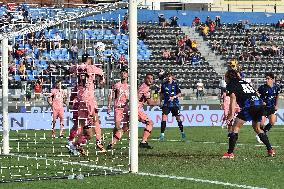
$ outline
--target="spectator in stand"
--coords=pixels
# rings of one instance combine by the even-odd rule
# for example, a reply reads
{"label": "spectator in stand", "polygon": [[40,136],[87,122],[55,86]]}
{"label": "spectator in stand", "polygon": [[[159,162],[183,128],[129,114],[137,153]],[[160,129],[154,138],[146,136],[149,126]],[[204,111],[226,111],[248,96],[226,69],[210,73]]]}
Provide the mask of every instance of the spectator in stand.
{"label": "spectator in stand", "polygon": [[253,58],[253,61],[258,61],[260,59],[260,55],[255,49],[254,47],[251,53],[250,53]]}
{"label": "spectator in stand", "polygon": [[54,49],[59,48],[61,48],[61,41],[62,39],[58,32],[57,31],[53,39],[54,45]]}
{"label": "spectator in stand", "polygon": [[209,30],[211,36],[214,32],[215,30],[215,25],[213,21],[211,21],[209,25]]}
{"label": "spectator in stand", "polygon": [[19,66],[18,71],[19,69],[19,74],[22,81],[25,80],[26,80],[26,64],[25,66],[24,61],[22,61]]}
{"label": "spectator in stand", "polygon": [[39,79],[38,79],[35,84],[34,88],[35,98],[36,102],[38,100],[40,100],[42,91],[42,81]]}
{"label": "spectator in stand", "polygon": [[170,60],[171,58],[171,54],[169,50],[164,49],[163,52],[163,58],[166,60]]}
{"label": "spectator in stand", "polygon": [[194,39],[192,42],[191,48],[193,52],[197,52],[198,51],[197,47],[197,43]]}
{"label": "spectator in stand", "polygon": [[269,39],[266,33],[264,31],[261,35],[261,41],[264,42],[269,41]]}
{"label": "spectator in stand", "polygon": [[128,32],[128,15],[129,14],[125,13],[123,21],[121,23],[121,29],[120,27],[121,31],[120,32],[124,34],[127,34]]}
{"label": "spectator in stand", "polygon": [[170,17],[171,22],[170,25],[172,27],[178,27],[178,22],[177,24],[178,17],[176,16],[172,16],[174,17]]}
{"label": "spectator in stand", "polygon": [[30,101],[31,99],[31,92],[32,94],[31,89],[31,84],[27,84],[25,90],[25,101]]}
{"label": "spectator in stand", "polygon": [[185,61],[186,55],[182,48],[178,48],[176,52],[176,62],[179,63],[183,64]]}
{"label": "spectator in stand", "polygon": [[39,43],[39,48],[44,49],[48,48],[46,47],[49,46],[45,36],[45,34],[42,30],[41,32],[38,39]]}
{"label": "spectator in stand", "polygon": [[211,21],[210,17],[208,15],[205,22],[206,27],[207,25],[208,27]]}
{"label": "spectator in stand", "polygon": [[25,21],[29,21],[29,17],[28,19],[29,14],[27,9],[22,9],[23,13],[23,16]]}
{"label": "spectator in stand", "polygon": [[118,30],[118,26],[116,21],[112,21],[111,26],[111,31],[113,35],[118,35],[119,31]]}
{"label": "spectator in stand", "polygon": [[278,46],[276,45],[272,45],[271,50],[272,48],[272,54],[273,52],[272,56],[279,56],[280,54],[280,50]]}
{"label": "spectator in stand", "polygon": [[221,27],[221,17],[220,16],[216,16],[215,19],[216,28],[217,27]]}
{"label": "spectator in stand", "polygon": [[122,19],[128,22],[129,15],[127,14],[129,13],[125,13],[124,15],[124,19]]}
{"label": "spectator in stand", "polygon": [[261,49],[263,56],[268,56],[269,54],[268,47],[267,46],[263,46]]}
{"label": "spectator in stand", "polygon": [[278,20],[278,23],[276,24],[276,28],[277,27],[281,28],[284,27],[284,19]]}
{"label": "spectator in stand", "polygon": [[198,26],[199,26],[201,22],[199,17],[195,17],[192,23],[192,25],[193,27]]}
{"label": "spectator in stand", "polygon": [[78,51],[79,51],[78,47],[76,43],[73,43],[70,49],[71,53],[71,56],[72,60],[77,60],[78,58]]}
{"label": "spectator in stand", "polygon": [[124,19],[121,24],[121,33],[126,34],[128,31],[128,20],[126,20]]}
{"label": "spectator in stand", "polygon": [[27,41],[30,43],[28,44],[33,44],[34,43],[36,39],[35,32],[30,32],[32,33],[27,34]]}
{"label": "spectator in stand", "polygon": [[214,39],[211,45],[212,46],[211,49],[215,52],[217,49],[218,51],[219,45],[216,39]]}
{"label": "spectator in stand", "polygon": [[207,36],[209,31],[209,29],[208,25],[203,25],[201,28],[202,34],[201,32],[202,36]]}
{"label": "spectator in stand", "polygon": [[284,54],[284,48],[283,44],[280,48],[280,56],[283,56]]}
{"label": "spectator in stand", "polygon": [[256,37],[252,35],[250,39],[250,44],[252,47],[256,45]]}
{"label": "spectator in stand", "polygon": [[250,45],[250,40],[247,38],[246,37],[243,45],[246,47],[249,47]]}
{"label": "spectator in stand", "polygon": [[191,48],[192,44],[192,42],[188,36],[187,34],[184,38],[185,42],[185,48]]}
{"label": "spectator in stand", "polygon": [[15,75],[17,71],[17,67],[15,63],[13,62],[11,62],[8,69],[9,70],[9,74],[11,74]]}
{"label": "spectator in stand", "polygon": [[191,55],[191,63],[194,67],[194,65],[199,64],[200,59],[199,55],[195,52]]}
{"label": "spectator in stand", "polygon": [[143,40],[144,41],[147,37],[147,35],[144,27],[140,27],[142,28],[139,28],[138,33],[138,39]]}
{"label": "spectator in stand", "polygon": [[180,37],[182,38],[177,38],[177,46],[180,48],[184,49],[185,47],[185,38],[184,38]]}
{"label": "spectator in stand", "polygon": [[15,48],[15,58],[18,59],[19,59],[25,56],[25,50],[23,49],[19,49],[19,45],[17,44]]}
{"label": "spectator in stand", "polygon": [[244,26],[243,26],[246,33],[247,33],[251,30],[250,29],[249,21],[247,20],[244,21]]}
{"label": "spectator in stand", "polygon": [[121,54],[118,60],[119,66],[119,68],[120,70],[124,68],[124,70],[126,66],[127,68],[127,63],[128,65],[126,58],[124,54]]}
{"label": "spectator in stand", "polygon": [[199,81],[196,85],[197,90],[196,95],[197,100],[201,99],[201,101],[204,95],[204,84],[203,84],[201,79],[199,79]]}
{"label": "spectator in stand", "polygon": [[242,21],[241,20],[237,25],[237,30],[239,33],[243,33],[243,28],[244,30],[243,25]]}
{"label": "spectator in stand", "polygon": [[160,14],[158,17],[160,27],[161,25],[163,29],[164,28],[165,28],[167,24],[166,21],[166,17],[165,19],[164,14]]}

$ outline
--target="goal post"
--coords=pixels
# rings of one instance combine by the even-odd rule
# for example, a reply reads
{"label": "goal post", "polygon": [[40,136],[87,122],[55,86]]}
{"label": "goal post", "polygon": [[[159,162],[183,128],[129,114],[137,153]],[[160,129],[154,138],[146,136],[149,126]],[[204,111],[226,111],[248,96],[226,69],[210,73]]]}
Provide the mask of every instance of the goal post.
{"label": "goal post", "polygon": [[130,172],[135,173],[139,172],[138,171],[138,107],[138,96],[136,95],[138,91],[137,90],[137,0],[129,0],[129,45],[130,58],[129,62],[130,70],[129,69],[130,75],[130,129]]}
{"label": "goal post", "polygon": [[9,126],[8,107],[8,38],[3,38],[2,41],[2,70],[1,68],[2,76],[2,115],[3,135],[2,144],[3,146],[3,152],[1,152],[5,155],[9,154]]}

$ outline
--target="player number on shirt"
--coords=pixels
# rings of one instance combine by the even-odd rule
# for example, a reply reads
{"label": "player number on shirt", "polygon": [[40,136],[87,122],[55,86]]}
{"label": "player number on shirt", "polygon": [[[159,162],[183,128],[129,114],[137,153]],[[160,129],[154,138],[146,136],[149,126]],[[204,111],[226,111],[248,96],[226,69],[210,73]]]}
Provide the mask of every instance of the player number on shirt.
{"label": "player number on shirt", "polygon": [[253,87],[252,87],[248,84],[241,84],[242,87],[244,92],[247,93],[255,93],[255,91]]}

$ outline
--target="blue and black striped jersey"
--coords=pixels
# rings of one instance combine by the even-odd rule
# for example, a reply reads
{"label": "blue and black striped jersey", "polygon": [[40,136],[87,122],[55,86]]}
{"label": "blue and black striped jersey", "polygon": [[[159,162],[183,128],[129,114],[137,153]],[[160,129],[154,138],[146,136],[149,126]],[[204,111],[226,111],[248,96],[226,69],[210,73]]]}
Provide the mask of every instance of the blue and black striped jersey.
{"label": "blue and black striped jersey", "polygon": [[280,87],[276,84],[275,84],[271,87],[266,84],[262,85],[258,88],[259,95],[260,93],[260,98],[265,102],[267,107],[271,107],[276,106],[276,99],[280,92]]}

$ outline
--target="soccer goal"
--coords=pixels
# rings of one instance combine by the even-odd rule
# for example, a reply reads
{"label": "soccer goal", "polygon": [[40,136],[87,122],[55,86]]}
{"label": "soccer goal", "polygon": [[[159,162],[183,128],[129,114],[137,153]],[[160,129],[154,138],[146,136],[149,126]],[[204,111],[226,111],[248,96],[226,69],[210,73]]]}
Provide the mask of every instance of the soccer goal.
{"label": "soccer goal", "polygon": [[[116,63],[118,59],[117,44],[114,44],[114,40],[119,39],[125,44],[125,53],[129,62],[128,66],[130,78],[129,82],[131,94],[137,94],[137,18],[136,1],[129,1],[129,34],[112,33],[112,20],[95,20],[94,15],[115,10],[127,6],[127,3],[119,3],[99,5],[93,8],[79,10],[71,12],[61,10],[57,12],[53,10],[54,14],[43,23],[38,23],[15,32],[5,33],[1,36],[1,120],[1,125],[0,182],[7,182],[69,178],[70,179],[79,178],[88,176],[116,174],[138,171],[138,144],[137,95],[130,95],[130,126],[129,137],[125,136],[116,143],[115,148],[109,149],[105,152],[100,151],[96,146],[96,137],[88,140],[84,147],[88,153],[84,156],[70,153],[66,147],[70,131],[75,123],[72,109],[67,105],[64,109],[64,129],[57,118],[54,133],[52,133],[52,110],[48,103],[49,96],[57,81],[61,79],[62,87],[67,96],[68,103],[72,89],[78,80],[69,72],[70,67],[81,63],[83,57],[87,54],[91,57],[95,65],[103,70],[105,75],[105,84],[101,85],[99,80],[94,82],[95,90],[94,90],[98,105],[98,111],[101,128],[101,142],[105,147],[112,140],[114,123],[113,113],[107,114],[107,105],[108,95],[112,85],[116,82],[120,68]],[[11,46],[16,47],[14,52],[10,52]],[[59,136],[60,129],[63,134]],[[114,21],[120,19],[114,17]],[[40,87],[36,86],[40,82]]]}

